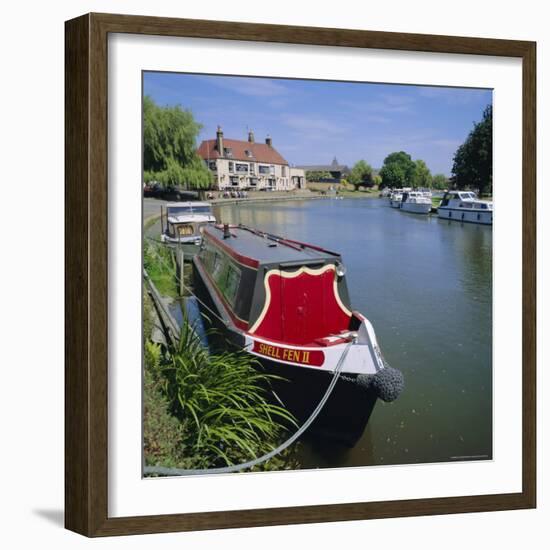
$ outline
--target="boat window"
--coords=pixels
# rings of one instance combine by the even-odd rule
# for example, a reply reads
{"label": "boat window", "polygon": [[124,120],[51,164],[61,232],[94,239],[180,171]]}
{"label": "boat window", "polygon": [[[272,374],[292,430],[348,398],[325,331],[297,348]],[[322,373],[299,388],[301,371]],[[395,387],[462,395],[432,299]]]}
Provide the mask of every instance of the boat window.
{"label": "boat window", "polygon": [[225,297],[231,305],[234,305],[235,300],[240,281],[241,275],[241,271],[231,264],[228,264],[227,269],[227,273],[225,278],[225,282],[223,285],[220,281],[220,288]]}
{"label": "boat window", "polygon": [[222,258],[221,255],[216,252],[214,256],[214,259],[212,269],[212,275],[214,279],[214,280],[218,281],[222,272],[223,264]]}
{"label": "boat window", "polygon": [[189,206],[180,206],[178,207],[168,207],[167,212],[168,216],[176,216],[188,214],[192,213],[192,208]]}
{"label": "boat window", "polygon": [[176,206],[178,207],[173,206],[168,208],[168,216],[178,216],[195,213],[207,213],[207,214],[211,213],[210,206],[206,205],[202,206],[195,206],[191,205],[189,206]]}
{"label": "boat window", "polygon": [[480,203],[480,208],[483,209],[488,209],[488,208],[487,204],[482,203],[481,205]]}
{"label": "boat window", "polygon": [[189,236],[193,235],[194,231],[193,226],[190,224],[185,224],[181,225],[177,226],[178,235],[181,236]]}

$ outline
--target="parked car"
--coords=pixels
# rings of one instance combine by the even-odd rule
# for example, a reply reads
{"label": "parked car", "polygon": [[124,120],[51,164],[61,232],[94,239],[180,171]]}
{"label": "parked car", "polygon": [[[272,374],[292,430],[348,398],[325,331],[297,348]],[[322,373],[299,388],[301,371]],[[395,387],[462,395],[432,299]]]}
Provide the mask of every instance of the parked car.
{"label": "parked car", "polygon": [[143,191],[144,197],[157,197],[161,195],[162,189],[159,183],[153,182],[149,182],[149,183],[143,185]]}

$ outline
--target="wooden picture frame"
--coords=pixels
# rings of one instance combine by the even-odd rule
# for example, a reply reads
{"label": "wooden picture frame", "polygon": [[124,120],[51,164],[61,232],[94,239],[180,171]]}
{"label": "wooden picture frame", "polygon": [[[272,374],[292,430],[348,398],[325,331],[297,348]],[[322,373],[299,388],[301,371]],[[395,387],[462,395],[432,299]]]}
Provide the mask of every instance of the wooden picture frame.
{"label": "wooden picture frame", "polygon": [[[381,32],[103,14],[88,14],[66,22],[65,173],[66,352],[65,361],[65,527],[87,536],[100,536],[352,520],[532,508],[536,506],[536,93],[536,43],[521,41]],[[523,272],[522,457],[522,491],[518,493],[277,508],[115,518],[108,516],[108,452],[107,367],[108,287],[107,84],[107,38],[110,33],[121,33],[347,47],[511,57],[521,59],[523,75],[522,203],[523,221]]]}

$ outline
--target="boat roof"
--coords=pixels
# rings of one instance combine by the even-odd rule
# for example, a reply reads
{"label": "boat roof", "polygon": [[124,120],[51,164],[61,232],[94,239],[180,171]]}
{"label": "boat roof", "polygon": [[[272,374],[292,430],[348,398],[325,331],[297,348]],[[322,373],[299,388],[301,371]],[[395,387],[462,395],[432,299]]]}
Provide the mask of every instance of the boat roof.
{"label": "boat roof", "polygon": [[224,239],[223,225],[207,226],[204,231],[220,242],[223,248],[231,248],[237,256],[244,257],[251,260],[255,260],[259,264],[275,264],[293,262],[308,264],[312,262],[341,260],[339,254],[314,245],[303,243],[250,228],[242,225],[238,226],[230,225],[229,230],[232,237]]}
{"label": "boat roof", "polygon": [[207,202],[185,201],[187,202],[179,202],[169,203],[165,204],[166,208],[175,207],[204,207],[206,206],[210,208],[211,204]]}

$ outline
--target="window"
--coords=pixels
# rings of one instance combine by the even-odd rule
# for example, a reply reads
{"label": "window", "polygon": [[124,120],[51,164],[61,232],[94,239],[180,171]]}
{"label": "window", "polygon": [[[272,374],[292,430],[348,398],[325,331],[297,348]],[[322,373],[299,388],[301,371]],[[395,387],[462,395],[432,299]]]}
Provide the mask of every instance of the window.
{"label": "window", "polygon": [[177,227],[178,231],[178,235],[181,237],[186,236],[190,236],[194,234],[194,230],[192,225],[190,224],[182,224],[184,225],[180,225]]}
{"label": "window", "polygon": [[233,306],[236,298],[241,276],[240,270],[236,268],[233,264],[228,264],[227,269],[227,274],[225,278],[225,284],[220,284],[221,289],[223,294],[230,304]]}
{"label": "window", "polygon": [[247,157],[252,158],[253,156],[252,152],[249,150],[245,150],[245,153]]}
{"label": "window", "polygon": [[268,168],[270,168],[270,174],[273,175],[275,174],[275,167],[276,166],[272,165]]}
{"label": "window", "polygon": [[221,255],[216,252],[215,255],[213,263],[212,272],[212,276],[214,280],[218,281],[222,272],[222,270],[223,264]]}
{"label": "window", "polygon": [[236,163],[236,172],[243,173],[248,173],[249,167],[248,163]]}
{"label": "window", "polygon": [[255,174],[255,165],[254,163],[250,163],[250,172],[251,174]]}
{"label": "window", "polygon": [[224,154],[229,157],[233,156],[232,148],[224,148]]}
{"label": "window", "polygon": [[281,171],[281,173],[282,177],[286,177],[286,166],[282,166]]}
{"label": "window", "polygon": [[229,171],[230,172],[234,172],[234,162],[230,161],[229,163],[228,161]]}
{"label": "window", "polygon": [[216,161],[209,161],[208,166],[211,171],[216,171],[217,169],[217,165]]}
{"label": "window", "polygon": [[258,170],[260,175],[261,174],[269,174],[270,172],[270,167],[265,165],[259,165]]}

